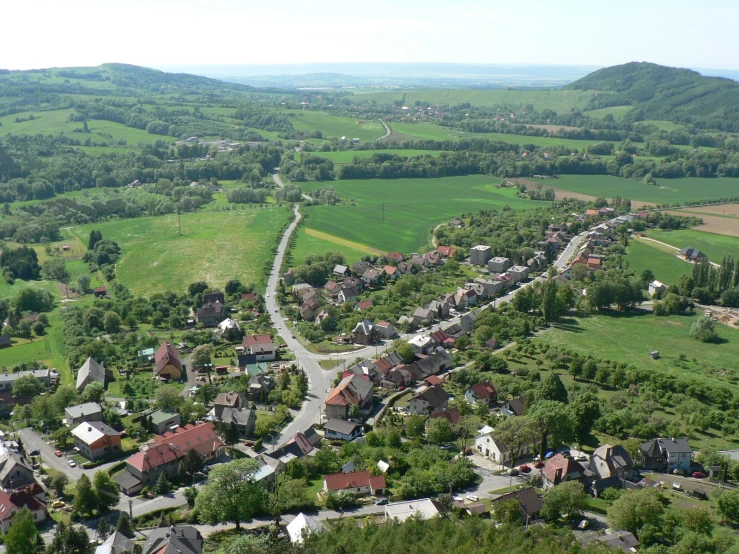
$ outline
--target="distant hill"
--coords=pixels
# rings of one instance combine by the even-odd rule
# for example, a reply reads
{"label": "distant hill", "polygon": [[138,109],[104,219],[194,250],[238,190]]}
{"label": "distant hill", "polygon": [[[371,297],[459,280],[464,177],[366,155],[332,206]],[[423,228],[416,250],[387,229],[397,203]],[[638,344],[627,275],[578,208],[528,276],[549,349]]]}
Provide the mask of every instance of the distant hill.
{"label": "distant hill", "polygon": [[633,120],[648,119],[668,120],[685,123],[693,123],[699,126],[735,130],[739,122],[739,83],[730,79],[704,76],[692,70],[668,67],[645,62],[633,62],[598,70],[564,87],[566,89],[599,91],[603,93],[592,98],[586,109],[593,109],[626,105],[635,106],[625,117]]}

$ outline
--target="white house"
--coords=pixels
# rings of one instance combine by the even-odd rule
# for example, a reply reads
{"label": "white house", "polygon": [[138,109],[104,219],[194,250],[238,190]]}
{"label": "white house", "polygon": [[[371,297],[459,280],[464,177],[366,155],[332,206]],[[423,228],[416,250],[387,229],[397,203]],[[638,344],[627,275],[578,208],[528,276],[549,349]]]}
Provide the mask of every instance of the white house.
{"label": "white house", "polygon": [[408,343],[412,349],[415,354],[423,353],[425,354],[432,345],[432,340],[429,336],[425,335],[418,335],[409,340]]}
{"label": "white house", "polygon": [[[511,453],[508,447],[503,444],[497,444],[490,433],[476,437],[475,442],[475,446],[478,452],[482,455],[489,458],[498,464],[505,465],[511,461]],[[534,446],[534,443],[523,446],[517,454],[517,457],[525,456],[531,454]]]}
{"label": "white house", "polygon": [[286,529],[291,542],[299,545],[303,543],[304,538],[313,533],[318,532],[322,532],[324,528],[323,524],[319,521],[301,512],[287,525]]}
{"label": "white house", "polygon": [[222,334],[231,329],[239,330],[240,326],[237,321],[230,318],[228,318],[221,322],[218,326],[218,332]]}
{"label": "white house", "polygon": [[385,521],[390,522],[394,520],[402,522],[412,517],[427,519],[431,519],[440,514],[445,513],[443,507],[437,502],[428,498],[422,499],[390,503],[385,506]]}
{"label": "white house", "polygon": [[666,290],[666,285],[660,281],[655,280],[648,284],[648,289],[649,295],[653,297],[653,296],[664,293]]}

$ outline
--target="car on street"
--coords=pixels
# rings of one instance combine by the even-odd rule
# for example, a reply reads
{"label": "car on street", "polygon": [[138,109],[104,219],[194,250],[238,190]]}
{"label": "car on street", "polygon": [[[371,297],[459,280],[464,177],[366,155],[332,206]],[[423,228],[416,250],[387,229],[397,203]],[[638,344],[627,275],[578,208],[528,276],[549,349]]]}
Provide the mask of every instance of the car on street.
{"label": "car on street", "polygon": [[479,501],[479,497],[476,495],[468,495],[466,496],[467,500],[474,502],[478,502]]}
{"label": "car on street", "polygon": [[40,454],[39,450],[37,449],[33,449],[27,454],[30,456],[39,456]]}
{"label": "car on street", "polygon": [[388,504],[388,499],[384,498],[380,498],[382,499],[378,499],[375,503],[375,505],[380,506]]}
{"label": "car on street", "polygon": [[463,502],[464,500],[465,499],[461,496],[457,495],[458,496],[454,496],[453,499],[456,502]]}
{"label": "car on street", "polygon": [[268,293],[264,296],[269,297],[270,297],[270,294]]}
{"label": "car on street", "polygon": [[61,457],[63,454],[61,450],[57,449],[54,453],[56,457]]}
{"label": "car on street", "polygon": [[530,466],[524,464],[519,467],[520,471],[526,473],[530,471],[532,471],[531,470]]}
{"label": "car on street", "polygon": [[73,460],[69,460],[69,466],[74,468],[75,467],[77,466],[77,463]]}
{"label": "car on street", "polygon": [[585,519],[582,519],[577,526],[578,529],[582,530],[586,529],[589,525],[589,520]]}
{"label": "car on street", "polygon": [[692,475],[693,478],[702,479],[706,477],[706,474],[699,471],[695,471],[697,472],[693,472]]}
{"label": "car on street", "polygon": [[510,476],[516,476],[520,474],[519,470],[515,468],[511,468],[505,473]]}

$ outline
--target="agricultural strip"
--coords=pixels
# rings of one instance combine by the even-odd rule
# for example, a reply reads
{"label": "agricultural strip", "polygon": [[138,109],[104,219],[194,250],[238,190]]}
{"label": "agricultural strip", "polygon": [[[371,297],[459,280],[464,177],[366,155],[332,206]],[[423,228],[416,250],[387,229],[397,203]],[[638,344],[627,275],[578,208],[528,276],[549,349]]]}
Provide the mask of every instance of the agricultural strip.
{"label": "agricultural strip", "polygon": [[343,255],[346,262],[352,263],[361,259],[365,256],[384,252],[350,241],[303,226],[300,226],[296,232],[295,237],[295,246],[291,249],[292,259],[291,266],[303,264],[306,257],[319,254],[324,254],[328,252],[337,252]]}
{"label": "agricultural strip", "polygon": [[[730,236],[707,232],[700,230],[703,226],[692,229],[665,231],[653,230],[648,232],[649,237],[671,245],[679,249],[681,249],[687,246],[691,246],[700,250],[707,255],[710,260],[716,263],[720,263],[723,256],[728,255],[739,257],[739,239],[735,236]],[[736,231],[739,232],[739,222],[733,222]]]}
{"label": "agricultural strip", "polygon": [[651,241],[633,240],[628,244],[626,260],[629,264],[629,268],[638,276],[646,269],[651,270],[657,279],[667,284],[676,284],[682,275],[692,273],[692,265],[679,259],[673,251],[669,251],[660,245]]}

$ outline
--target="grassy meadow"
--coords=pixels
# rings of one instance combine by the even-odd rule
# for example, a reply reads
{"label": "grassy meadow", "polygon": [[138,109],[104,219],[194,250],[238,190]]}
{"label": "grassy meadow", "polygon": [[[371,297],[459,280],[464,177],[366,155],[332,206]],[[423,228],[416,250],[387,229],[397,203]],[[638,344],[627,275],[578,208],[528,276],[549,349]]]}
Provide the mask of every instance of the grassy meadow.
{"label": "grassy meadow", "polygon": [[626,259],[629,264],[629,268],[639,276],[645,269],[650,269],[657,279],[667,284],[677,284],[682,274],[692,274],[692,265],[676,257],[674,253],[668,251],[649,241],[632,240],[628,245]]}
{"label": "grassy meadow", "polygon": [[[308,215],[305,227],[364,246],[368,250],[373,248],[384,252],[391,251],[411,252],[427,244],[434,226],[462,213],[509,206],[514,209],[529,209],[548,204],[517,198],[514,189],[496,189],[501,180],[490,176],[476,175],[472,176],[429,179],[363,180],[336,181],[332,183],[345,203],[335,206],[316,206],[305,208]],[[308,194],[312,187],[324,186],[325,183],[302,183]],[[335,243],[326,240],[325,252],[334,249]],[[355,246],[354,250],[363,250],[362,246]],[[382,221],[384,203],[384,224]],[[299,249],[306,249],[299,243]]]}
{"label": "grassy meadow", "polygon": [[362,159],[369,158],[376,153],[389,154],[408,157],[415,156],[429,155],[435,157],[439,156],[442,151],[428,150],[398,149],[389,149],[387,150],[356,150],[329,152],[310,152],[310,154],[325,158],[332,160],[336,164],[348,164],[352,163],[355,157]]}
{"label": "grassy meadow", "polygon": [[[297,265],[302,264],[309,255],[331,252],[340,252],[344,257],[345,261],[353,263],[355,261],[361,260],[365,255],[377,253],[374,250],[363,245],[342,240],[338,237],[331,235],[326,235],[311,228],[304,225],[297,230],[293,240],[295,241],[291,251],[293,261],[292,265]],[[311,225],[308,221],[307,225]]]}
{"label": "grassy meadow", "polygon": [[116,268],[118,279],[135,293],[145,295],[168,290],[182,293],[191,282],[200,281],[222,286],[230,279],[236,278],[248,283],[263,284],[262,267],[273,257],[271,249],[276,245],[276,233],[289,218],[288,209],[275,207],[223,211],[202,211],[181,215],[182,236],[179,235],[176,215],[141,218],[88,225],[73,229],[74,235],[86,238],[92,228],[101,231],[104,237],[117,241],[123,251]]}
{"label": "grassy meadow", "polygon": [[[683,230],[674,230],[668,231],[652,230],[647,233],[649,237],[681,249],[687,246],[691,246],[700,250],[708,256],[709,260],[720,263],[724,255],[731,255],[739,259],[739,237],[735,237],[706,232],[692,229],[687,229]],[[739,220],[736,225],[739,227]]]}
{"label": "grassy meadow", "polygon": [[294,112],[288,116],[296,130],[315,131],[320,130],[324,137],[340,137],[344,136],[349,140],[353,138],[358,138],[362,141],[372,141],[381,137],[386,133],[383,124],[376,120],[363,120],[307,110]]}

